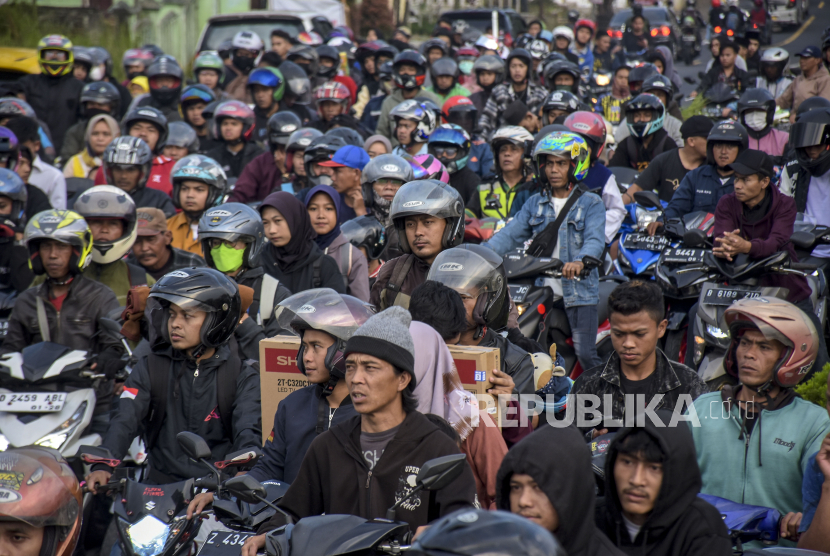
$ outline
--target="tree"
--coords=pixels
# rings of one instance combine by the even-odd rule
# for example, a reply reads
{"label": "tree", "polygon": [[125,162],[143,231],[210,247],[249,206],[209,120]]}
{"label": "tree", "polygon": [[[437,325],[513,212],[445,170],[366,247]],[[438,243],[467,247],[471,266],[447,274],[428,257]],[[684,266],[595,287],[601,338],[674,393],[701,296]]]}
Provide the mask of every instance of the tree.
{"label": "tree", "polygon": [[371,28],[379,28],[385,37],[390,37],[394,28],[392,12],[389,7],[387,0],[363,0],[360,6],[360,12],[361,34],[365,36],[365,31]]}

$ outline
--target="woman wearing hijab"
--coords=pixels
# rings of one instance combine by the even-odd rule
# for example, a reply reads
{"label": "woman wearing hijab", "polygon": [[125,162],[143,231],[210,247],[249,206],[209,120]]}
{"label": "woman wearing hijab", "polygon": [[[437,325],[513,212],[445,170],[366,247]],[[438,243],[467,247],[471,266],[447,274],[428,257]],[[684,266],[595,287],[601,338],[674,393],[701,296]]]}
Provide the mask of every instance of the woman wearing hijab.
{"label": "woman wearing hijab", "polygon": [[488,413],[479,410],[475,396],[464,389],[449,350],[437,331],[423,322],[411,321],[410,332],[416,345],[415,362],[416,387],[414,393],[418,401],[417,411],[426,414],[435,414],[448,421],[460,438],[460,448],[465,453],[475,479],[478,502],[483,509],[495,509],[497,484],[496,477],[502,461],[508,450],[500,431]]}
{"label": "woman wearing hijab", "polygon": [[295,293],[315,288],[328,287],[339,293],[346,293],[346,287],[336,262],[322,251],[314,241],[317,235],[312,226],[306,207],[291,193],[281,191],[270,194],[259,207],[266,236],[270,243],[263,249],[262,260],[263,270],[278,280],[291,291]]}
{"label": "woman wearing hijab", "polygon": [[364,254],[356,247],[350,243],[340,229],[341,197],[333,188],[327,185],[320,185],[311,189],[306,198],[306,205],[312,226],[317,235],[314,241],[324,254],[328,255],[336,261],[347,288],[346,293],[368,303],[370,293],[368,275],[368,262]]}
{"label": "woman wearing hijab", "polygon": [[115,138],[120,136],[120,129],[116,119],[106,114],[100,114],[90,118],[85,133],[85,148],[79,153],[68,159],[63,171],[65,178],[94,178],[94,174],[102,164],[101,156],[109,143]]}
{"label": "woman wearing hijab", "polygon": [[392,146],[389,139],[382,135],[371,135],[364,143],[364,150],[366,150],[372,160],[377,156],[390,153],[392,152]]}

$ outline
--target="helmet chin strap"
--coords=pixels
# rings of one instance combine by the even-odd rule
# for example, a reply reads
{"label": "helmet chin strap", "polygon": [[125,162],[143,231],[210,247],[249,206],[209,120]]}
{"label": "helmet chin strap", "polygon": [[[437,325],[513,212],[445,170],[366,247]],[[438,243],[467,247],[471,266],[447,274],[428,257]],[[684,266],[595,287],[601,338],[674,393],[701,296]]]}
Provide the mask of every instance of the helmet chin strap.
{"label": "helmet chin strap", "polygon": [[473,339],[476,340],[480,339],[487,331],[487,326],[477,325],[475,334],[474,335]]}
{"label": "helmet chin strap", "polygon": [[62,286],[70,284],[74,280],[74,276],[71,273],[67,273],[66,275],[58,279],[50,277],[47,278],[47,282],[52,285],[58,286]]}
{"label": "helmet chin strap", "polygon": [[208,348],[204,344],[200,343],[199,345],[195,347],[191,353],[191,357],[195,360],[197,360],[206,352]]}

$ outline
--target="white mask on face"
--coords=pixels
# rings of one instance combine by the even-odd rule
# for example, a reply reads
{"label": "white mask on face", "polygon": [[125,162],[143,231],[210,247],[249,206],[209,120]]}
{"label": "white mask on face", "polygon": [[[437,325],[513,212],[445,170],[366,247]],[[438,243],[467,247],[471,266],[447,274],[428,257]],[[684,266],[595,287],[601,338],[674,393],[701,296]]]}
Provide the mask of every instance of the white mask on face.
{"label": "white mask on face", "polygon": [[744,121],[749,128],[755,131],[761,131],[767,127],[767,113],[763,111],[754,110],[744,114]]}
{"label": "white mask on face", "polygon": [[100,81],[104,78],[105,74],[105,65],[99,65],[92,68],[89,74],[90,79],[93,81]]}

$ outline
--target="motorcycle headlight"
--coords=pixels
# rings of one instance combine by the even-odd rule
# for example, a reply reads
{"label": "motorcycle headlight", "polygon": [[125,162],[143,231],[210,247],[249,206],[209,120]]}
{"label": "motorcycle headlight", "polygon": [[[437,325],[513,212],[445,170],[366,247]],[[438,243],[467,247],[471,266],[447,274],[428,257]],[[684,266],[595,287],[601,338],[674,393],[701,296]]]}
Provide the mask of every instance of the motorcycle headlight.
{"label": "motorcycle headlight", "polygon": [[657,221],[660,214],[658,211],[649,211],[641,207],[636,207],[637,224],[639,229],[644,229],[651,223]]}
{"label": "motorcycle headlight", "polygon": [[526,311],[529,306],[529,303],[518,303],[520,304],[516,304],[517,311],[519,316],[520,316]]}
{"label": "motorcycle headlight", "polygon": [[618,258],[621,263],[627,267],[631,268],[631,264],[626,255],[621,251],[619,251]]}
{"label": "motorcycle headlight", "polygon": [[59,450],[74,431],[79,426],[82,421],[88,404],[85,400],[78,408],[75,413],[50,433],[35,442],[38,445]]}
{"label": "motorcycle headlight", "polygon": [[595,80],[597,85],[603,87],[609,85],[611,79],[609,74],[596,74],[595,76]]}
{"label": "motorcycle headlight", "polygon": [[707,325],[706,329],[708,334],[717,339],[723,339],[728,338],[728,334],[724,332],[719,328],[712,325]]}
{"label": "motorcycle headlight", "polygon": [[169,526],[150,514],[135,523],[127,527],[127,532],[134,551],[137,556],[155,556],[163,551],[167,539],[169,534]]}
{"label": "motorcycle headlight", "polygon": [[704,338],[695,335],[694,340],[695,344],[694,345],[693,357],[695,365],[699,365],[703,358],[706,343]]}
{"label": "motorcycle headlight", "polygon": [[0,436],[0,452],[2,452],[8,449],[10,443],[9,442],[5,436],[1,435]]}

